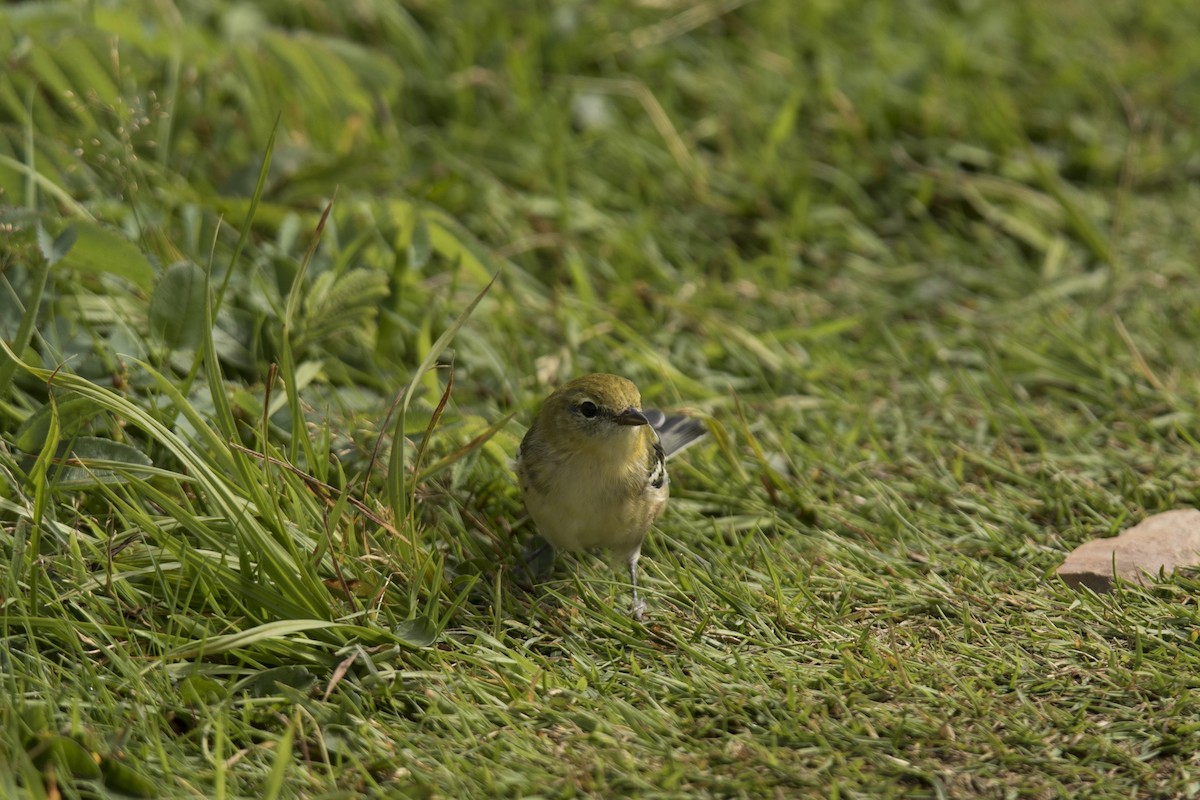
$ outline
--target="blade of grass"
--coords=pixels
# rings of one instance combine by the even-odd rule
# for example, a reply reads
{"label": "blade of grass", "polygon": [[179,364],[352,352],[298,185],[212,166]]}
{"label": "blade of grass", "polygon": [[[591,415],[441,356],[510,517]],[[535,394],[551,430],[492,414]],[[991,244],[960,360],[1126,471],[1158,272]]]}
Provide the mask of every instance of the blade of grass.
{"label": "blade of grass", "polygon": [[[404,434],[406,413],[422,377],[433,367],[437,360],[466,323],[475,309],[498,279],[500,273],[496,273],[436,341],[431,346],[400,395],[398,412],[393,429],[393,441],[387,479],[389,500],[395,519],[405,523],[402,529],[413,530],[407,484],[404,474]],[[415,547],[417,541],[415,535],[412,540]]]}
{"label": "blade of grass", "polygon": [[312,444],[307,432],[296,380],[296,370],[292,348],[292,336],[302,304],[308,270],[321,240],[329,216],[334,206],[332,198],[325,206],[307,250],[295,274],[288,294],[282,323],[281,348],[281,371],[287,396],[291,422],[291,433],[289,459],[293,464],[299,463],[299,449],[304,451],[304,463],[311,466],[316,460]]}

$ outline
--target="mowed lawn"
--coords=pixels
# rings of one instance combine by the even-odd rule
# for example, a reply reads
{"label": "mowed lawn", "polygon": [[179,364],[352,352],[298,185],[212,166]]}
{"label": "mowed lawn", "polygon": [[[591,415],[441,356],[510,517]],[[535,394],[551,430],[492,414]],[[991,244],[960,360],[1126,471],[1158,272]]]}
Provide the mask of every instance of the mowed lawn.
{"label": "mowed lawn", "polygon": [[[1100,595],[1068,589],[1054,572],[1070,549],[1166,510],[1197,505],[1200,380],[1200,6],[1180,0],[1049,3],[701,0],[488,3],[417,0],[162,3],[101,0],[0,6],[0,796],[262,798],[443,797],[1188,797],[1200,794],[1200,581],[1190,572]],[[647,405],[695,414],[710,434],[671,464],[672,500],[642,553],[645,621],[630,619],[628,580],[599,554],[562,555],[546,581],[527,581],[519,557],[532,534],[509,463],[542,398],[568,378],[611,371],[637,382]]]}

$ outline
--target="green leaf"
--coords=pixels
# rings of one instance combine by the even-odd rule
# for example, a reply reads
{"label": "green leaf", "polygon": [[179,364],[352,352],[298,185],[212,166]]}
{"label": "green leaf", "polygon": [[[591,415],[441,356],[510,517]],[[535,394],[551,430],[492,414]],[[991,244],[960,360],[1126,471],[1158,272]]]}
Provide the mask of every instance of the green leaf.
{"label": "green leaf", "polygon": [[57,413],[62,437],[71,438],[99,413],[100,406],[90,398],[82,397],[70,397],[64,400],[45,403],[33,412],[18,428],[14,438],[14,444],[17,449],[29,453],[40,452],[44,447],[49,434],[52,416]]}
{"label": "green leaf", "polygon": [[72,490],[104,484],[128,483],[129,477],[119,466],[142,467],[151,466],[152,462],[150,458],[132,446],[110,440],[93,437],[77,437],[72,443],[70,458],[72,462],[56,473],[52,488],[59,490]]}
{"label": "green leaf", "polygon": [[64,769],[76,779],[95,779],[101,777],[101,770],[93,753],[73,738],[58,734],[54,734],[41,739],[35,746],[31,754],[33,762],[42,769],[52,763]]}
{"label": "green leaf", "polygon": [[27,750],[31,749],[38,738],[49,733],[53,721],[49,709],[44,705],[30,705],[22,709],[19,716],[21,725],[30,735],[25,745]]}
{"label": "green leaf", "polygon": [[407,620],[395,626],[392,631],[394,635],[408,644],[417,647],[427,647],[431,645],[437,640],[438,634],[436,630],[426,619],[417,619]]}
{"label": "green leaf", "polygon": [[246,691],[256,697],[262,697],[278,695],[281,687],[288,687],[303,692],[307,691],[317,680],[316,676],[305,667],[297,665],[286,665],[265,670],[255,674],[252,678],[235,688],[235,691]]}
{"label": "green leaf", "polygon": [[315,280],[304,298],[304,312],[302,333],[297,335],[298,349],[344,332],[361,331],[376,318],[380,302],[389,293],[387,276],[378,270],[352,269],[343,274],[323,273]]}
{"label": "green leaf", "polygon": [[225,685],[205,675],[197,674],[192,674],[182,680],[178,685],[178,691],[183,700],[190,705],[199,707],[217,703],[223,701],[229,694]]}
{"label": "green leaf", "polygon": [[71,224],[76,238],[75,244],[60,262],[64,267],[85,273],[112,274],[130,281],[147,292],[151,289],[154,281],[154,269],[146,258],[134,244],[117,232],[90,222],[78,221]]}
{"label": "green leaf", "polygon": [[109,757],[101,760],[100,765],[104,780],[104,784],[106,788],[134,797],[151,798],[159,795],[156,784],[115,758]]}
{"label": "green leaf", "polygon": [[155,289],[149,305],[149,317],[152,331],[172,350],[196,348],[205,334],[205,310],[208,299],[205,273],[192,261],[180,261],[168,267]]}

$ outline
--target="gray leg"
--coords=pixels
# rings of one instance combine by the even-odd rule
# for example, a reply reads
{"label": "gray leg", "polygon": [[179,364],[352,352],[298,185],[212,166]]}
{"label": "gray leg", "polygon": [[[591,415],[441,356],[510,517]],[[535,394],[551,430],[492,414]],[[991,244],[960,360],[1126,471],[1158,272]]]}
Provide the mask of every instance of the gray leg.
{"label": "gray leg", "polygon": [[555,554],[554,549],[547,540],[539,536],[532,539],[527,545],[522,555],[525,568],[530,578],[537,580],[543,578],[549,573],[553,563]]}
{"label": "gray leg", "polygon": [[632,588],[632,604],[631,615],[634,620],[639,621],[643,619],[646,609],[646,605],[644,601],[639,598],[637,586],[637,564],[640,552],[636,551],[629,556],[628,565]]}

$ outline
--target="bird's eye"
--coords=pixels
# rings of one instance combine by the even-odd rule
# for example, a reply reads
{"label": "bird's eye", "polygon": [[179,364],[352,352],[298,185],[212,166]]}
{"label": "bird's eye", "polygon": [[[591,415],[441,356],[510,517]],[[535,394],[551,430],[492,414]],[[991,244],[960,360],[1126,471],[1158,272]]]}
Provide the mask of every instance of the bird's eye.
{"label": "bird's eye", "polygon": [[586,418],[593,418],[597,416],[598,412],[598,408],[596,404],[590,401],[583,401],[578,408],[580,413]]}

